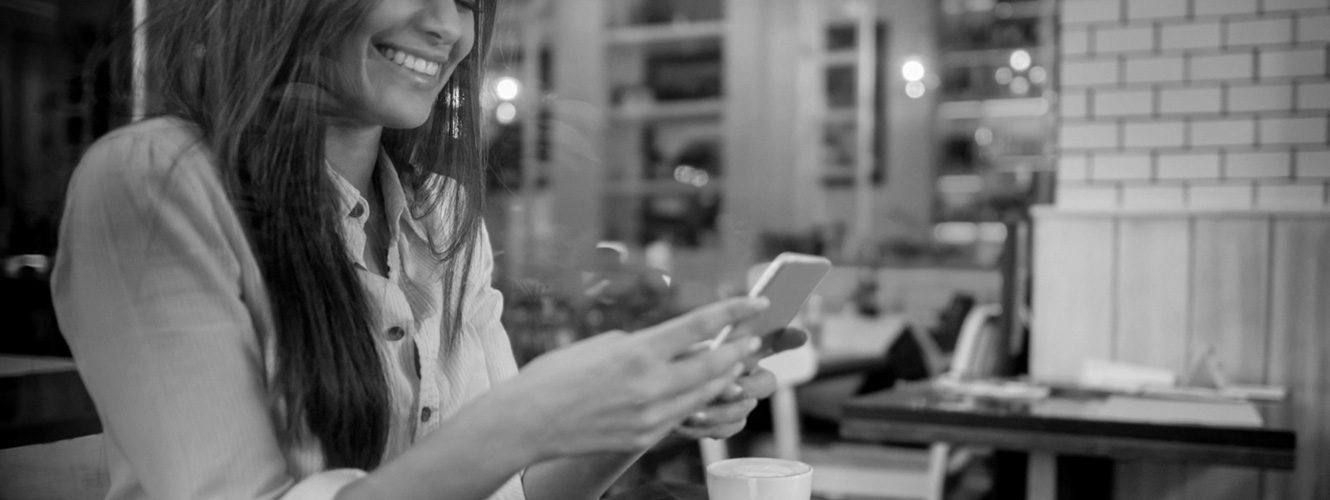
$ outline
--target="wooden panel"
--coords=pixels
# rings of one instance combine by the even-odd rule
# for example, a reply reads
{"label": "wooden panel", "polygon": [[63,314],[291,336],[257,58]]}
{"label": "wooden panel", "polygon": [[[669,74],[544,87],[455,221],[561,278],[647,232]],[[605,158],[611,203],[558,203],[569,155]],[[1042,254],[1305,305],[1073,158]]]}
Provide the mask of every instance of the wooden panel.
{"label": "wooden panel", "polygon": [[1188,363],[1187,341],[1190,244],[1188,222],[1184,219],[1124,219],[1119,222],[1116,301],[1116,330],[1114,334],[1115,359],[1124,362],[1183,371]]}
{"label": "wooden panel", "polygon": [[[1268,317],[1270,225],[1267,218],[1253,217],[1246,219],[1199,219],[1194,224],[1190,313],[1191,321],[1190,335],[1191,369],[1195,369],[1198,362],[1207,351],[1212,352],[1231,382],[1259,384],[1265,382]],[[1195,467],[1188,472],[1187,498],[1199,500],[1246,500],[1260,497],[1261,472],[1250,469]]]}
{"label": "wooden panel", "polygon": [[1108,358],[1111,354],[1111,339],[1113,315],[1114,229],[1112,220],[1107,218],[1080,219],[1046,218],[1037,218],[1033,251],[1034,267],[1033,309],[1034,313],[1031,338],[1031,372],[1035,377],[1056,378],[1070,378],[1077,374],[1084,358]]}
{"label": "wooden panel", "polygon": [[[1119,218],[1119,226],[1114,344],[1115,359],[1122,362],[1170,369],[1183,374],[1188,363],[1187,344],[1190,267],[1190,227],[1187,219],[1179,217],[1162,218]],[[1172,500],[1186,498],[1187,465],[1151,462],[1123,462],[1116,467],[1114,481],[1117,498]]]}
{"label": "wooden panel", "polygon": [[1267,219],[1254,218],[1246,220],[1200,220],[1196,221],[1191,310],[1192,323],[1190,340],[1193,359],[1199,359],[1208,349],[1212,349],[1224,372],[1233,383],[1265,383],[1266,371],[1266,334],[1268,327],[1270,225]]}
{"label": "wooden panel", "polygon": [[1289,485],[1271,481],[1266,498],[1287,498],[1305,500],[1330,498],[1330,480],[1325,473],[1330,466],[1330,219],[1290,219],[1277,222],[1274,230],[1269,377],[1272,382],[1286,384],[1290,392],[1289,410],[1276,416],[1277,421],[1291,425],[1298,434],[1298,467]]}
{"label": "wooden panel", "polygon": [[[1117,246],[1117,326],[1113,340],[1115,359],[1121,362],[1164,368],[1184,374],[1188,365],[1188,319],[1191,246],[1189,219],[1178,217],[1163,218],[1119,218],[1119,242]],[[1185,499],[1189,465],[1158,463],[1151,461],[1132,461],[1115,467],[1115,495],[1121,499]]]}
{"label": "wooden panel", "polygon": [[1261,472],[1253,469],[1224,467],[1185,467],[1186,481],[1185,498],[1192,500],[1248,500],[1260,498],[1261,493]]}
{"label": "wooden panel", "polygon": [[1176,465],[1138,462],[1118,463],[1114,480],[1114,500],[1168,500],[1185,498],[1186,488],[1186,467]]}

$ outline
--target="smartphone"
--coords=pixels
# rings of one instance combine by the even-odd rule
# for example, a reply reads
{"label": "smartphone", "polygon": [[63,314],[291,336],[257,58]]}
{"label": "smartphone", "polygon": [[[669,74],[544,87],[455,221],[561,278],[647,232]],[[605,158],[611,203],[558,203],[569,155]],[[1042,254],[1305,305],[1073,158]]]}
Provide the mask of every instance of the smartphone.
{"label": "smartphone", "polygon": [[[744,322],[757,335],[761,336],[786,327],[798,314],[810,295],[831,268],[831,262],[824,257],[793,253],[782,253],[768,266],[749,292],[749,297],[766,297],[771,304],[757,316]],[[708,348],[714,350],[724,343],[734,329],[732,325],[726,327],[710,341]]]}

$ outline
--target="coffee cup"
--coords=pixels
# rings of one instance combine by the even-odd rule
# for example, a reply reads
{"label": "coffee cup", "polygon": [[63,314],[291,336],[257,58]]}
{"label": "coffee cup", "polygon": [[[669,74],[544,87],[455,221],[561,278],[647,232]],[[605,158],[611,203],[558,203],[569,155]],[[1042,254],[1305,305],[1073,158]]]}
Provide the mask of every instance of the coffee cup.
{"label": "coffee cup", "polygon": [[755,458],[740,458],[718,461],[707,466],[707,487],[710,500],[810,500],[813,468],[801,462],[779,459]]}

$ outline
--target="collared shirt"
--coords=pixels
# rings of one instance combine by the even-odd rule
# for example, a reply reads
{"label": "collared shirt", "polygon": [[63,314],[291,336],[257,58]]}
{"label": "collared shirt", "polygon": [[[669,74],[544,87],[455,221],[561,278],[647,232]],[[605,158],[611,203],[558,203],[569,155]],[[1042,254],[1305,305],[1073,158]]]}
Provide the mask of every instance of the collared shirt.
{"label": "collared shirt", "polygon": [[[210,158],[189,126],[175,119],[151,119],[113,132],[90,148],[71,180],[52,284],[59,322],[103,422],[111,486],[107,499],[329,499],[364,471],[326,469],[318,446],[277,434],[283,405],[269,396],[276,363],[271,312],[257,262]],[[375,341],[388,377],[392,407],[385,461],[398,455],[436,429],[466,403],[517,372],[506,334],[499,322],[503,297],[489,285],[494,260],[484,230],[478,239],[465,296],[461,332],[451,332],[442,324],[444,273],[432,255],[429,235],[440,241],[448,227],[438,213],[416,220],[392,164],[382,156],[375,172],[382,190],[389,230],[386,278],[368,271],[363,261],[369,206],[359,192],[329,169],[338,189],[343,218],[342,235],[376,314]],[[523,500],[521,481],[514,476],[492,496],[492,500]]]}

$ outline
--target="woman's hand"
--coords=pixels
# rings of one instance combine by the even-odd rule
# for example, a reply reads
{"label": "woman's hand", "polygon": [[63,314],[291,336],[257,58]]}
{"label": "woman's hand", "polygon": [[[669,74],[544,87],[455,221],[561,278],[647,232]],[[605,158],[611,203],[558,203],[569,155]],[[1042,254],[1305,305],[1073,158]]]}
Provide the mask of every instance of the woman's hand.
{"label": "woman's hand", "polygon": [[488,415],[503,419],[503,427],[511,429],[516,442],[532,448],[535,462],[549,457],[611,451],[638,451],[648,448],[674,429],[690,414],[716,398],[744,372],[745,361],[759,354],[765,346],[755,339],[728,343],[713,351],[693,352],[695,344],[711,338],[725,326],[746,320],[768,306],[765,299],[727,299],[631,335],[621,332],[605,333],[532,360],[517,377],[494,388],[487,400],[493,410]]}
{"label": "woman's hand", "polygon": [[758,360],[772,354],[802,346],[808,339],[807,333],[798,328],[788,328],[778,333],[765,337],[762,349],[745,358],[746,372],[703,409],[692,414],[674,431],[683,436],[694,439],[706,438],[723,439],[735,435],[745,427],[747,416],[756,407],[758,400],[770,397],[777,388],[775,375],[757,365]]}

